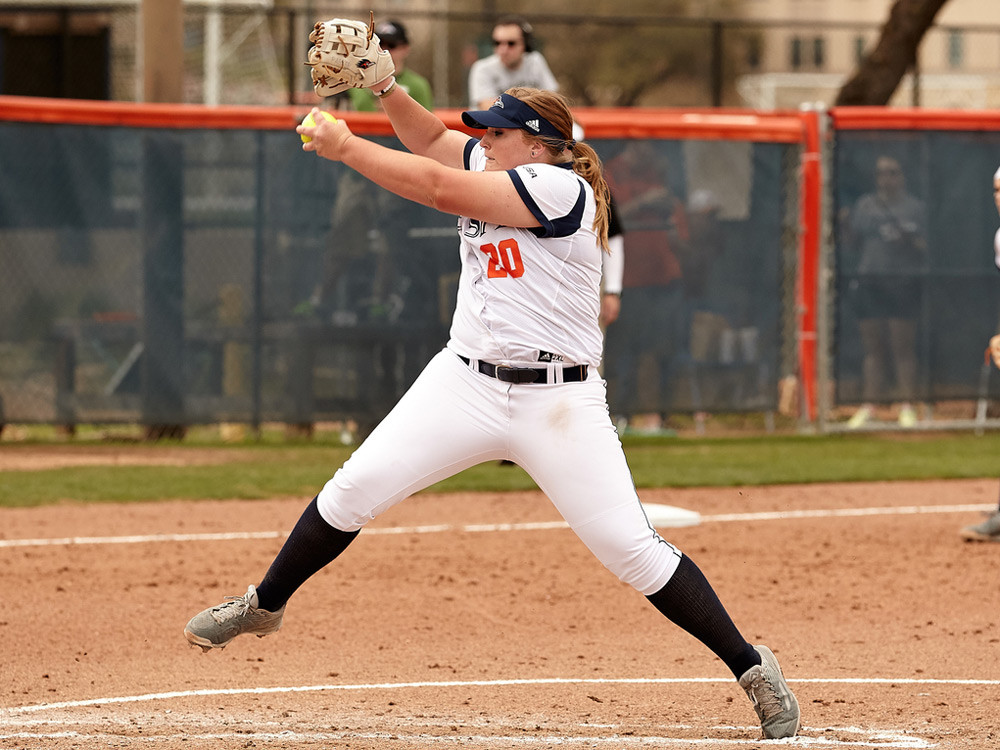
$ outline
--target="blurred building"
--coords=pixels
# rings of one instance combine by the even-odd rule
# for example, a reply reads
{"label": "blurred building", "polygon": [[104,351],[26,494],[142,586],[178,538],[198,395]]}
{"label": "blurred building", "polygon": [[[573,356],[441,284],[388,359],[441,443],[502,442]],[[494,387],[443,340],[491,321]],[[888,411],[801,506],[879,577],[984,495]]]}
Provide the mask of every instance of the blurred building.
{"label": "blurred building", "polygon": [[[749,0],[739,4],[741,17],[754,23],[757,32],[751,35],[746,51],[747,72],[738,83],[740,94],[749,106],[765,109],[792,107],[810,101],[830,104],[849,73],[876,45],[882,26],[896,0]],[[919,95],[915,95],[913,76],[906,77],[891,104],[954,108],[1000,108],[1000,3],[977,0],[950,0],[936,17],[935,24],[921,43],[918,57]]]}
{"label": "blurred building", "polygon": [[[697,106],[708,89],[726,87],[723,104],[763,109],[794,108],[804,103],[831,103],[846,78],[876,43],[894,0],[686,0],[686,5],[643,2],[629,8],[655,45],[682,51],[670,75],[688,78],[691,97],[676,87],[639,100],[649,105]],[[145,0],[0,0],[0,93],[129,101],[142,99],[141,9]],[[342,13],[343,4],[329,0],[181,0],[184,16],[184,102],[214,104],[257,104],[312,103],[308,72],[299,62],[309,42],[305,38],[316,15]],[[971,109],[1000,107],[1000,3],[996,0],[949,0],[921,44],[915,71],[898,89],[892,104]],[[377,15],[394,15],[405,22],[414,41],[413,67],[431,80],[437,106],[462,106],[468,65],[478,56],[489,52],[488,21],[499,10],[494,0],[394,0],[373,5]],[[599,86],[600,62],[594,54],[578,60],[570,53],[589,30],[609,44],[601,19],[614,13],[604,0],[550,0],[545,6],[546,53],[557,77],[578,73],[576,85]],[[593,98],[600,103],[615,104],[615,93]],[[629,40],[628,27],[618,27],[614,38]],[[684,35],[697,37],[689,52],[683,47]]]}

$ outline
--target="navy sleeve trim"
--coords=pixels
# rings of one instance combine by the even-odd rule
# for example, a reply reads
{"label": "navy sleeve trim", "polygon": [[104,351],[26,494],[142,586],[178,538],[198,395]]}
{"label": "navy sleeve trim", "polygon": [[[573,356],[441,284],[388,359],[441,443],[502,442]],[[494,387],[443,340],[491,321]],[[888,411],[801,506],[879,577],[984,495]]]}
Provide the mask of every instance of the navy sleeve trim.
{"label": "navy sleeve trim", "polygon": [[470,168],[471,155],[474,148],[479,142],[477,139],[470,138],[465,145],[463,155],[463,161],[465,170],[468,171]]}
{"label": "navy sleeve trim", "polygon": [[552,236],[553,223],[548,218],[542,211],[524,184],[519,174],[513,169],[507,171],[519,195],[526,206],[535,218],[542,226],[538,228],[529,228],[536,236],[543,237],[547,237]]}
{"label": "navy sleeve trim", "polygon": [[539,238],[550,237],[556,238],[570,236],[580,229],[586,201],[586,190],[582,180],[579,184],[579,192],[577,200],[569,214],[551,220],[544,214],[531,195],[516,170],[507,170],[517,191],[526,206],[541,226],[528,229]]}
{"label": "navy sleeve trim", "polygon": [[586,204],[586,189],[581,180],[577,201],[569,214],[554,221],[554,226],[555,230],[552,236],[559,237],[563,237],[572,235],[580,229],[583,215]]}

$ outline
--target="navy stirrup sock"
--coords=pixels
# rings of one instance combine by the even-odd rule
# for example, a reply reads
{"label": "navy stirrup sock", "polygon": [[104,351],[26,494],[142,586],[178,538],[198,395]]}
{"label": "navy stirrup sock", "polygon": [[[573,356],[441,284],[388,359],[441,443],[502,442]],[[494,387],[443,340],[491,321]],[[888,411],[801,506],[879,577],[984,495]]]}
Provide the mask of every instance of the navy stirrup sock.
{"label": "navy stirrup sock", "polygon": [[647,598],[663,615],[703,643],[721,659],[738,679],[749,669],[761,663],[760,655],[742,636],[704,575],[693,561],[685,555],[681,559],[676,571],[664,587]]}
{"label": "navy stirrup sock", "polygon": [[276,611],[282,607],[296,590],[311,576],[339,556],[356,537],[360,531],[346,532],[334,528],[323,519],[318,510],[316,497],[304,511],[262,580],[257,587],[259,607],[268,611]]}

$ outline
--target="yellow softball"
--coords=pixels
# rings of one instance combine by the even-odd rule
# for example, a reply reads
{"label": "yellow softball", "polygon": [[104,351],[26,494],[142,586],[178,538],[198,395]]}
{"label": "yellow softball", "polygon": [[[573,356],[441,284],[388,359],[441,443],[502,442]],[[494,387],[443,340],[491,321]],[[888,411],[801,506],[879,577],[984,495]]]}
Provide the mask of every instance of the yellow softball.
{"label": "yellow softball", "polygon": [[[313,113],[311,112],[306,115],[301,124],[308,127],[315,127],[317,124],[313,117]],[[326,111],[321,111],[321,113],[328,121],[336,122],[336,118],[330,113]],[[312,138],[302,133],[300,137],[303,143],[307,143],[311,142]]]}

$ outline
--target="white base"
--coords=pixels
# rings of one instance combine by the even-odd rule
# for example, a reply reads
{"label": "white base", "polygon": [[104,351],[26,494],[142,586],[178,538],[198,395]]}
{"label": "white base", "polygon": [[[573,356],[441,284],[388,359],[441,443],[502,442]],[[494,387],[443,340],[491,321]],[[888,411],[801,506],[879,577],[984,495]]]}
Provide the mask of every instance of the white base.
{"label": "white base", "polygon": [[695,526],[701,524],[701,516],[698,512],[672,506],[660,504],[643,503],[646,514],[651,524],[657,528],[675,528]]}

